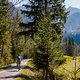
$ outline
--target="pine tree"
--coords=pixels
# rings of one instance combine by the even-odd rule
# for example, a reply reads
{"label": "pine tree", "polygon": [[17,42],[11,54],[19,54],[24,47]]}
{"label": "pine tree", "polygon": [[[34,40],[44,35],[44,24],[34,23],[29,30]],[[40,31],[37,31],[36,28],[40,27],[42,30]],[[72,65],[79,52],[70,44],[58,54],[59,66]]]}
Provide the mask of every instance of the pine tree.
{"label": "pine tree", "polygon": [[66,56],[68,52],[68,39],[63,38],[63,39],[60,45],[61,49]]}
{"label": "pine tree", "polygon": [[[20,27],[19,28],[19,23],[23,22],[22,21],[22,17],[21,14],[19,10],[18,9],[12,17],[12,21],[11,34],[11,40],[12,48],[12,52],[11,52],[14,59],[16,59],[14,58],[18,55],[17,54],[19,54],[20,51],[18,48],[19,47],[20,47],[19,44],[19,40],[20,42],[19,37],[17,34],[21,31],[22,31]],[[15,52],[17,52],[17,48],[19,50],[19,52],[17,53]]]}
{"label": "pine tree", "polygon": [[66,53],[70,56],[75,56],[75,46],[74,39],[72,38],[70,38],[68,42],[68,53]]}
{"label": "pine tree", "polygon": [[10,38],[11,36],[10,30],[11,26],[11,19],[10,21],[9,16],[6,16],[10,13],[9,12],[8,10],[10,6],[7,0],[1,0],[0,5],[0,51],[1,55],[0,56],[2,60],[3,61],[8,60],[5,62],[1,64],[10,64],[8,63],[12,62],[11,48]]}
{"label": "pine tree", "polygon": [[[38,69],[42,68],[43,70],[43,75],[45,72],[45,79],[48,80],[48,74],[50,74],[50,78],[52,79],[52,76],[54,79],[54,75],[53,77],[52,73],[49,67],[50,66],[49,63],[52,62],[52,58],[54,60],[52,56],[55,55],[58,57],[58,55],[62,56],[61,55],[61,54],[56,55],[58,54],[55,54],[60,52],[52,52],[55,51],[56,49],[54,51],[53,45],[53,43],[57,42],[58,41],[59,41],[62,29],[63,26],[64,28],[64,24],[66,21],[67,12],[65,12],[65,10],[64,1],[60,0],[29,0],[30,3],[23,6],[27,7],[26,8],[25,12],[23,9],[22,14],[23,14],[31,20],[25,24],[26,23],[22,23],[22,27],[23,26],[25,27],[25,31],[24,31],[18,34],[24,34],[26,36],[30,37],[34,40],[36,45],[35,46],[34,51],[33,49],[34,56],[33,58],[34,62]],[[59,51],[59,43],[56,48],[58,49],[56,50]],[[37,38],[36,40],[34,39]]]}
{"label": "pine tree", "polygon": [[[49,62],[53,60],[50,59],[51,55],[52,52],[53,54],[52,48],[51,50],[52,42],[53,31],[50,26],[50,22],[48,18],[42,18],[44,19],[40,19],[42,20],[38,22],[39,26],[38,24],[38,33],[37,34],[38,38],[36,40],[35,38],[36,46],[36,47],[34,51],[36,51],[32,54],[34,55],[33,60],[35,64],[38,69],[43,69],[43,76],[46,78],[43,78],[47,80],[48,78],[47,79],[49,65]],[[54,33],[55,35],[55,32]]]}
{"label": "pine tree", "polygon": [[43,16],[48,16],[46,17],[52,18],[51,25],[52,23],[52,26],[59,35],[61,32],[61,30],[64,25],[64,24],[66,21],[67,12],[65,12],[64,1],[65,0],[29,0],[29,4],[24,5],[26,9],[27,10],[22,10],[22,14],[26,15],[24,16],[30,19],[29,20],[29,21],[25,23],[20,24],[25,26],[23,27],[25,27],[26,31],[24,31],[20,34],[23,34],[27,36],[31,36],[33,39],[33,36],[37,30],[37,20],[41,18],[43,18]]}
{"label": "pine tree", "polygon": [[6,41],[6,37],[8,37],[7,34],[9,34],[10,23],[9,16],[5,17],[3,16],[7,15],[4,13],[7,13],[8,15],[7,9],[10,7],[7,1],[5,0],[1,0],[0,5],[0,43],[1,49],[0,47],[1,51],[1,57],[4,49],[4,46]]}

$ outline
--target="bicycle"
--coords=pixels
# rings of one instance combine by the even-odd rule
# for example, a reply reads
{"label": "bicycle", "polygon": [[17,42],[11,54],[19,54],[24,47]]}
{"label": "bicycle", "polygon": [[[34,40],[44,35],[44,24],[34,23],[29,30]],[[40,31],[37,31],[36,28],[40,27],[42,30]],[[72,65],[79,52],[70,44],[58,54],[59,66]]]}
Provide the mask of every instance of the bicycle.
{"label": "bicycle", "polygon": [[20,65],[21,61],[19,60],[18,59],[17,64],[18,72],[20,69]]}

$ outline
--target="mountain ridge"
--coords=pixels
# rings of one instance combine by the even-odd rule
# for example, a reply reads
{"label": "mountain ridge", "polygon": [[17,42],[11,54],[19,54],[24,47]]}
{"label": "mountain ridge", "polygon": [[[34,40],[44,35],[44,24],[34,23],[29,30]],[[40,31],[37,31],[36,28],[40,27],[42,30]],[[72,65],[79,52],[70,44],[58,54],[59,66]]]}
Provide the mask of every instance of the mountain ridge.
{"label": "mountain ridge", "polygon": [[78,12],[80,13],[80,9],[75,7],[69,7],[65,10],[70,11],[69,16],[75,13],[79,13]]}
{"label": "mountain ridge", "polygon": [[[77,31],[80,27],[80,9],[71,7],[70,6],[67,10],[67,11],[71,11],[70,12],[68,16],[67,21],[65,25],[64,31],[71,32],[75,30],[76,30],[77,33]],[[73,9],[73,10],[72,11],[72,9]]]}

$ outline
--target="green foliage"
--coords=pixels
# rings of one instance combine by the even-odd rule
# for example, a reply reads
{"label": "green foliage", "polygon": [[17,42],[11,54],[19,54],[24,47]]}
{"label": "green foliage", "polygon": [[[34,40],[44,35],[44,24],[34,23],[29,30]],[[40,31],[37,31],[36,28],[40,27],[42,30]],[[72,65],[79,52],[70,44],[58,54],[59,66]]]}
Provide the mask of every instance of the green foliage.
{"label": "green foliage", "polygon": [[76,52],[77,45],[74,43],[74,38],[72,37],[73,38],[66,39],[65,38],[61,44],[62,49],[65,54],[69,56],[73,56],[77,55]]}
{"label": "green foliage", "polygon": [[69,55],[73,56],[75,52],[73,51],[75,50],[74,39],[72,38],[70,38],[68,42],[68,55]]}
{"label": "green foliage", "polygon": [[64,5],[64,1],[58,0],[57,1],[53,0],[48,0],[50,1],[46,0],[29,0],[30,5],[28,4],[23,5],[26,9],[27,10],[22,10],[22,14],[25,14],[25,17],[27,17],[31,20],[29,22],[25,24],[26,23],[23,23],[20,25],[25,27],[25,30],[23,31],[24,32],[18,33],[22,35],[22,34],[26,36],[30,36],[33,40],[34,36],[35,32],[36,34],[37,28],[37,20],[39,20],[39,19],[44,17],[42,16],[47,16],[47,17],[52,19],[51,23],[52,25],[52,26],[58,34],[61,34],[62,30],[61,32],[62,27],[64,27],[64,23],[66,22],[66,17],[68,13],[69,12],[64,11],[66,10]]}
{"label": "green foliage", "polygon": [[[43,0],[30,0],[29,2],[33,5],[27,5],[27,4],[25,5],[26,9],[26,11],[22,11],[23,15],[24,14],[31,19],[32,22],[30,22],[26,24],[25,25],[23,24],[21,25],[24,25],[25,29],[28,31],[24,31],[23,34],[27,36],[29,37],[27,38],[32,38],[35,42],[32,53],[33,53],[33,57],[32,55],[35,64],[38,69],[42,69],[41,68],[45,70],[46,70],[46,75],[48,70],[50,69],[48,69],[50,65],[49,66],[50,62],[54,63],[57,59],[61,62],[58,62],[61,64],[63,61],[63,59],[59,59],[62,57],[62,52],[59,48],[60,40],[61,39],[60,36],[62,31],[61,30],[64,25],[64,24],[66,21],[67,12],[65,12],[64,1],[58,0],[57,1],[51,0],[49,1],[45,0],[41,1]],[[28,9],[29,7],[30,9],[30,10]],[[47,76],[46,77],[47,79]]]}
{"label": "green foliage", "polygon": [[13,59],[11,54],[9,53],[4,53],[3,56],[4,61],[4,65],[7,65],[13,62]]}
{"label": "green foliage", "polygon": [[10,29],[11,25],[11,20],[9,18],[8,14],[9,14],[8,10],[10,6],[8,2],[5,0],[1,0],[0,3],[0,51],[1,55],[0,53],[1,61],[0,65],[6,65],[12,62],[11,49],[11,45],[10,41],[11,33],[10,31],[11,27]]}
{"label": "green foliage", "polygon": [[61,30],[64,25],[64,24],[66,21],[67,12],[65,12],[65,10],[64,1],[58,0],[57,1],[51,0],[47,1],[49,0],[30,0],[29,3],[30,1],[30,5],[28,4],[23,5],[25,6],[26,10],[22,10],[22,14],[26,14],[24,15],[29,18],[31,21],[25,24],[26,23],[21,23],[22,28],[24,25],[25,30],[24,31],[19,33],[19,35],[25,35],[25,37],[27,36],[28,38],[32,38],[34,40],[34,44],[32,48],[31,53],[33,53],[33,55],[32,56],[35,64],[38,69],[46,67],[46,69],[49,65],[49,61],[50,62],[52,61],[54,64],[54,59],[57,60],[57,59],[63,61],[59,58],[62,57],[62,52],[59,48],[60,40],[60,36],[62,31]]}
{"label": "green foliage", "polygon": [[[50,24],[48,19],[46,18],[42,18],[44,19],[40,19],[42,20],[38,22],[39,26],[38,24],[38,30],[37,34],[38,38],[35,38],[35,41],[36,45],[34,51],[34,55],[33,53],[34,57],[33,56],[34,63],[35,63],[37,68],[44,68],[48,65],[47,64],[48,59],[50,62],[50,59],[49,59],[52,52],[51,47],[51,45],[52,35],[53,37],[52,33],[52,29],[49,28],[52,28],[48,25]],[[51,32],[51,33],[50,34],[50,32]]]}
{"label": "green foliage", "polygon": [[0,57],[0,66],[3,66],[4,64],[4,59]]}
{"label": "green foliage", "polygon": [[11,16],[10,15],[10,10],[9,10],[11,6],[9,4],[7,0],[1,0],[0,3],[0,53],[1,61],[0,65],[6,65],[12,63],[17,55],[17,54],[21,54],[22,49],[21,48],[23,44],[24,46],[24,43],[25,39],[21,36],[22,37],[17,36],[17,33],[20,31],[22,31],[22,28],[19,28],[19,24],[21,20],[21,16],[19,11],[17,11],[13,17]]}
{"label": "green foliage", "polygon": [[[30,17],[28,18],[33,22],[30,22],[26,24],[22,23],[21,26],[23,27],[19,27],[19,23],[22,21],[20,16],[21,16],[19,12],[17,11],[14,16],[12,20],[11,20],[8,15],[7,17],[5,13],[9,14],[8,10],[10,6],[9,6],[8,2],[2,0],[2,2],[0,4],[0,10],[4,9],[0,13],[0,46],[1,56],[0,61],[1,59],[0,65],[6,65],[13,61],[18,54],[21,54],[23,57],[24,58],[32,56],[34,62],[38,70],[39,69],[45,69],[47,74],[47,72],[49,67],[53,67],[51,66],[57,61],[58,63],[56,64],[62,64],[63,62],[63,57],[62,52],[59,47],[60,41],[61,30],[64,25],[65,21],[66,23],[66,18],[67,12],[65,12],[65,8],[62,1],[60,0],[55,1],[53,0],[47,1],[49,0],[29,0],[31,4],[32,5],[28,5],[26,4],[25,6],[27,10],[26,11],[22,11],[22,13],[26,15],[26,17]],[[28,9],[29,7],[31,10],[31,11]],[[6,59],[6,63],[5,61]],[[31,54],[32,53],[34,54]]]}
{"label": "green foliage", "polygon": [[49,76],[51,76],[51,73],[53,76],[53,70],[52,72],[48,69],[50,68],[52,70],[53,69],[52,66],[57,64],[60,65],[63,63],[64,63],[64,61],[63,57],[62,52],[59,47],[60,41],[57,34],[54,29],[54,27],[53,29],[50,25],[51,20],[49,18],[45,17],[42,18],[44,19],[39,20],[38,23],[38,30],[34,39],[35,43],[35,45],[33,51],[34,51],[33,54],[33,61],[35,65],[36,68],[38,69],[42,69],[46,71],[48,74],[49,72]]}

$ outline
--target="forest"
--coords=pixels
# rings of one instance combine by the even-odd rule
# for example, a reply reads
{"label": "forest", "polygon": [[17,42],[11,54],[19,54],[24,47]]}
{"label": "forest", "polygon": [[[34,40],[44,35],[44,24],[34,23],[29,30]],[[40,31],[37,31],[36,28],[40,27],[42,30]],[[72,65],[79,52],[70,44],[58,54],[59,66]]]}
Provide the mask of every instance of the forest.
{"label": "forest", "polygon": [[[73,64],[71,65],[75,64],[74,67],[75,68],[76,68],[76,63],[77,65],[79,61],[80,63],[80,59],[79,57],[76,53],[76,46],[78,46],[74,44],[74,39],[72,38],[68,40],[66,39],[64,39],[63,29],[67,19],[69,12],[67,12],[65,6],[64,1],[66,0],[29,0],[29,4],[22,5],[27,9],[25,10],[16,10],[14,14],[15,15],[11,15],[12,11],[12,8],[16,5],[10,5],[10,3],[6,0],[0,0],[0,68],[2,67],[16,62],[16,59],[17,55],[21,55],[23,59],[32,59],[33,64],[35,65],[35,69],[41,73],[43,75],[40,75],[38,79],[35,80],[78,80],[79,77],[80,79],[80,76],[77,77],[77,73],[79,74],[80,68],[78,65],[77,67],[79,67],[72,72],[71,69],[70,65]],[[24,16],[30,20],[28,22],[27,19],[25,24],[23,20],[23,15]],[[65,66],[67,66],[66,65],[70,67],[70,70],[67,70]],[[68,73],[62,73],[66,71]],[[69,76],[70,73],[73,76]],[[77,55],[77,59],[76,57]],[[64,68],[63,66],[64,64]],[[31,80],[33,80],[32,78]]]}

